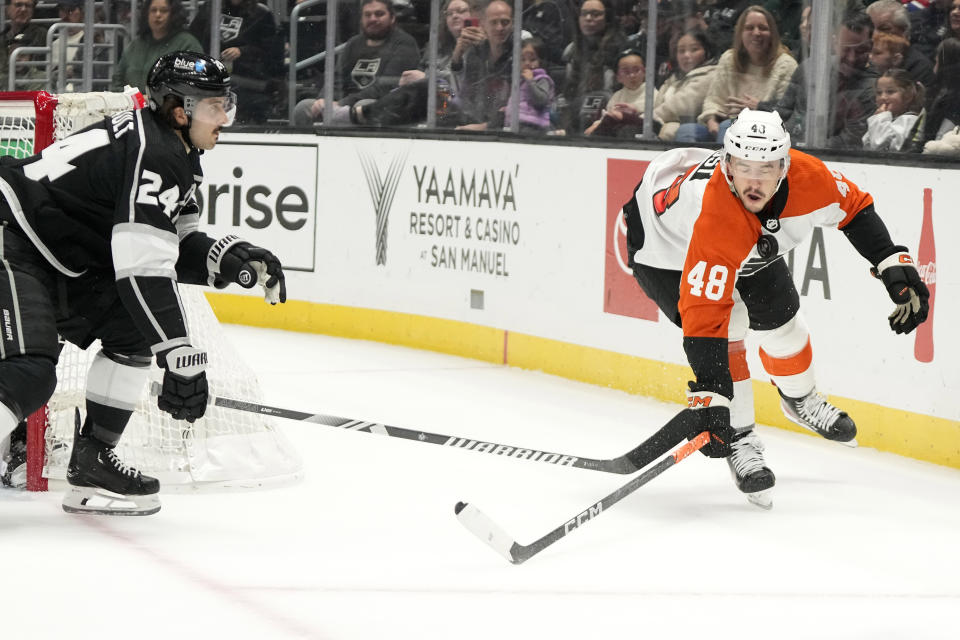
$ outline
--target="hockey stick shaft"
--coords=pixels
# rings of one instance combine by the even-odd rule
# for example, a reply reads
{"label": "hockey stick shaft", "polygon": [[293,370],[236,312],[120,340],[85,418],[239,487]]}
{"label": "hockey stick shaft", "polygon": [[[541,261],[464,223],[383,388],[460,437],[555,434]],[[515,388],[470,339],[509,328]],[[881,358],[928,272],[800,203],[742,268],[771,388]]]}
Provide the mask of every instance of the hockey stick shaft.
{"label": "hockey stick shaft", "polygon": [[517,543],[484,513],[472,505],[460,501],[455,507],[455,513],[462,524],[482,541],[499,553],[513,564],[521,564],[593,519],[665,471],[704,446],[709,442],[710,436],[708,432],[702,432],[694,438],[618,489],[587,508],[532,543],[525,545]]}
{"label": "hockey stick shaft", "polygon": [[[305,412],[212,395],[208,402],[217,407],[317,424],[348,430],[374,434],[530,461],[619,474],[628,474],[639,470],[664,453],[677,443],[695,431],[688,426],[689,420],[677,420],[688,412],[682,412],[648,440],[625,454],[612,459],[596,459],[466,438],[458,436],[435,433],[323,414]],[[157,381],[151,384],[151,393],[156,396],[160,394],[162,386]]]}

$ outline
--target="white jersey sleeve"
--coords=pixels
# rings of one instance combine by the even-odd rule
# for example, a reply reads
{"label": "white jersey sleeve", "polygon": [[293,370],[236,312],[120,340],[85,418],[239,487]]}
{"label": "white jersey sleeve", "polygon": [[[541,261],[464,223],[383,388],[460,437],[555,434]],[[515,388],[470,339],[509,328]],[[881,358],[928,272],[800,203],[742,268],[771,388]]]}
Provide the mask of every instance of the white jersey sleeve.
{"label": "white jersey sleeve", "polygon": [[700,214],[704,191],[709,180],[720,161],[720,151],[695,148],[677,148],[663,153],[650,163],[636,192],[635,197],[644,234],[643,246],[638,249],[633,256],[634,262],[661,269],[682,270],[693,227]]}

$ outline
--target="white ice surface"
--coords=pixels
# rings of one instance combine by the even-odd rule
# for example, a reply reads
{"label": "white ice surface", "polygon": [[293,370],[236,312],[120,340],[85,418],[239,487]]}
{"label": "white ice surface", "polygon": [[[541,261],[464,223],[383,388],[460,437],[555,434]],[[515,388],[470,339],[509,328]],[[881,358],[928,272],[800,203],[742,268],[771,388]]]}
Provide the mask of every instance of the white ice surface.
{"label": "white ice surface", "polygon": [[[960,472],[865,449],[850,449],[809,436],[760,427],[770,465],[778,476],[772,512],[751,507],[733,486],[725,463],[694,455],[521,566],[512,566],[465,530],[452,513],[458,499],[474,503],[521,543],[531,542],[628,481],[629,477],[551,466],[285,420],[281,425],[305,457],[305,479],[294,487],[256,492],[162,496],[163,510],[146,518],[77,517],[60,511],[60,495],[0,491],[0,638],[131,638],[531,639],[614,638],[909,639],[960,638]],[[652,433],[679,407],[536,373],[379,344],[241,327],[226,328],[259,372],[267,404],[597,458],[618,456]]]}

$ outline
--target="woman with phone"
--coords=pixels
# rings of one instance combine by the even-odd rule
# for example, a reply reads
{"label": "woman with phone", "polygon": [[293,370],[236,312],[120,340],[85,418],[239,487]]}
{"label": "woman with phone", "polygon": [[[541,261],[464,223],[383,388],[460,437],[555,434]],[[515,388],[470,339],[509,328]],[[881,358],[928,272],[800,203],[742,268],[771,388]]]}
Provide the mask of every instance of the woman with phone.
{"label": "woman with phone", "polygon": [[451,61],[455,67],[462,64],[463,57],[466,52],[487,39],[486,33],[480,25],[480,20],[476,15],[472,15],[463,20],[463,27],[458,37],[451,57]]}

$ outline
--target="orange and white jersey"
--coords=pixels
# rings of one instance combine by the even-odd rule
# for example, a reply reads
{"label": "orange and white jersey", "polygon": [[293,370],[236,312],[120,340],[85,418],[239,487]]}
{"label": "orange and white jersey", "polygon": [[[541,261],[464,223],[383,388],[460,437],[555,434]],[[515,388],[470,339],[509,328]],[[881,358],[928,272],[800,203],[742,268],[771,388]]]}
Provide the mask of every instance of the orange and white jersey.
{"label": "orange and white jersey", "polygon": [[[763,212],[755,214],[745,209],[718,168],[722,152],[687,148],[667,151],[651,163],[637,192],[638,205],[644,231],[644,245],[633,255],[636,262],[664,269],[682,270],[679,306],[685,337],[726,338],[736,282],[739,277],[746,277],[795,247],[810,235],[815,226],[842,228],[873,202],[872,198],[838,172],[830,170],[818,159],[797,150],[790,150],[791,164],[784,183]],[[761,257],[756,243],[762,234],[775,238],[776,253]]]}
{"label": "orange and white jersey", "polygon": [[633,256],[635,262],[662,269],[678,270],[682,268],[695,222],[700,214],[705,189],[720,160],[720,151],[696,148],[677,148],[662,153],[649,164],[635,195],[644,234],[644,244]]}

